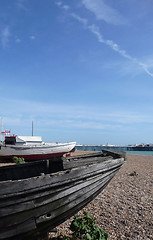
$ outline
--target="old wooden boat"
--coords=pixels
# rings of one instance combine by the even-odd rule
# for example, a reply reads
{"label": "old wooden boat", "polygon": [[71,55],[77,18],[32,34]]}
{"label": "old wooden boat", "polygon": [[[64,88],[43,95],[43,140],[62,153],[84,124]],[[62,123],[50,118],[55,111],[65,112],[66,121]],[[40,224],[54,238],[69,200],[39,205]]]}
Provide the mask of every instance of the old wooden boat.
{"label": "old wooden boat", "polygon": [[5,140],[0,145],[0,160],[7,160],[5,161],[12,159],[14,156],[19,157],[23,157],[25,161],[40,160],[48,159],[53,157],[62,156],[66,153],[70,152],[75,148],[76,142],[60,143],[47,143],[43,142],[41,137],[33,136],[16,136],[12,135],[14,136],[5,136]]}
{"label": "old wooden boat", "polygon": [[125,154],[121,153],[106,151],[66,158],[62,157],[50,160],[38,161],[16,165],[6,166],[0,167],[0,239],[10,240],[17,239],[23,240],[36,239],[38,235],[42,234],[54,228],[75,214],[99,194],[106,186],[124,163],[125,161]]}

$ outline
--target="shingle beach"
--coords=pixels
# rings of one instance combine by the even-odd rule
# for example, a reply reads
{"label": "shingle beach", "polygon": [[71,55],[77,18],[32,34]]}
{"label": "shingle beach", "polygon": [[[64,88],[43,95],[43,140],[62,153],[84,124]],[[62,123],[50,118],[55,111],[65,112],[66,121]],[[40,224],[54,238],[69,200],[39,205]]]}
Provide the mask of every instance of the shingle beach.
{"label": "shingle beach", "polygon": [[[128,154],[126,162],[120,170],[103,191],[100,195],[99,195],[78,214],[82,214],[84,210],[88,212],[95,220],[98,226],[108,233],[110,240],[153,240],[153,213],[152,205],[153,189],[153,156],[132,155]],[[68,220],[59,226],[58,227],[58,233],[62,232],[64,234],[70,234],[70,231],[68,229],[70,224],[74,217]],[[79,153],[77,150],[75,154]]]}

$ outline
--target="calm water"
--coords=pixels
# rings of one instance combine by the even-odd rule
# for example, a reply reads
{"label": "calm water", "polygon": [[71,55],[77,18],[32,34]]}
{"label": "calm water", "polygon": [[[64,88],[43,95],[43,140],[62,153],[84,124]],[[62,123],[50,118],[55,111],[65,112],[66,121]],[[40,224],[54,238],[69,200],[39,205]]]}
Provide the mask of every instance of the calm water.
{"label": "calm water", "polygon": [[[116,147],[116,149],[114,146],[113,148],[109,148],[109,149],[114,150],[120,150],[124,151],[128,154],[132,154],[145,155],[153,156],[153,151],[127,151],[125,147],[125,149],[123,148]],[[77,146],[76,148],[77,150],[90,151],[102,151],[102,149],[106,149],[105,147],[97,146]]]}

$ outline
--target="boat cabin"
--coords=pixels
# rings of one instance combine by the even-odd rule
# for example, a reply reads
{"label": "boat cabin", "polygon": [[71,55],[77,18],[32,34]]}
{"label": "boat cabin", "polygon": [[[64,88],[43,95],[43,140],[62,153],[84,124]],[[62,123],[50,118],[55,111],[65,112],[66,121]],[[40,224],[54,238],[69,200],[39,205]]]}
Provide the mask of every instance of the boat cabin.
{"label": "boat cabin", "polygon": [[23,144],[27,143],[32,144],[38,144],[42,143],[42,137],[38,136],[5,136],[5,138],[4,143],[8,145]]}
{"label": "boat cabin", "polygon": [[15,145],[16,143],[16,136],[5,136],[5,138],[4,143],[8,145]]}

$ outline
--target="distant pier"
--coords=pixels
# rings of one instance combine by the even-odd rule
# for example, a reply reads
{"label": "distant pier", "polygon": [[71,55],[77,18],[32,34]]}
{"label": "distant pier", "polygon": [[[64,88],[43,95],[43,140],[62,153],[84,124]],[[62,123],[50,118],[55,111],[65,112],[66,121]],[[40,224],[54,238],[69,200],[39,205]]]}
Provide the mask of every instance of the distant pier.
{"label": "distant pier", "polygon": [[107,145],[77,145],[76,148],[78,150],[84,150],[88,151],[86,150],[92,151],[90,150],[95,151],[100,151],[104,149],[110,150],[114,150],[129,151],[153,151],[153,146],[139,146],[141,145],[135,146],[123,146]]}

